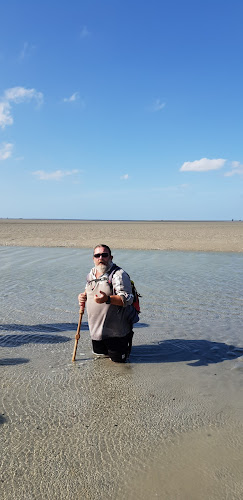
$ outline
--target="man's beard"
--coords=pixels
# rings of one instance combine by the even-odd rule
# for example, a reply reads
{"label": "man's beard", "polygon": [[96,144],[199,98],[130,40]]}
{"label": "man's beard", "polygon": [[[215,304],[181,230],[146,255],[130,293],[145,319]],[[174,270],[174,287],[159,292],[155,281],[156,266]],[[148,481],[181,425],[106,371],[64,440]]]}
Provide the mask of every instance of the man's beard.
{"label": "man's beard", "polygon": [[111,262],[110,260],[107,264],[105,264],[101,263],[95,266],[95,269],[99,271],[98,272],[103,274],[110,268]]}

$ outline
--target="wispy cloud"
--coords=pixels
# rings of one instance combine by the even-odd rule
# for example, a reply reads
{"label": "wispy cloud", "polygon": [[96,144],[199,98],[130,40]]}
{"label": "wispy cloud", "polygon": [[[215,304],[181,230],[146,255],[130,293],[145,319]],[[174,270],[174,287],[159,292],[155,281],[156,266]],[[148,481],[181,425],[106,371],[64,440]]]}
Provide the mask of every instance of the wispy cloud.
{"label": "wispy cloud", "polygon": [[80,171],[76,169],[73,170],[69,171],[58,170],[51,172],[47,172],[43,170],[39,170],[31,173],[39,179],[37,180],[44,180],[48,181],[51,180],[58,181],[67,176],[69,176],[76,175]]}
{"label": "wispy cloud", "polygon": [[243,164],[242,164],[238,161],[235,161],[231,162],[231,167],[232,169],[224,174],[226,177],[230,177],[234,175],[243,175]]}
{"label": "wispy cloud", "polygon": [[165,107],[166,103],[161,101],[160,99],[156,99],[156,101],[152,104],[153,105],[149,107],[149,111],[153,112],[157,112],[162,110]]}
{"label": "wispy cloud", "polygon": [[43,99],[43,94],[40,92],[38,92],[34,89],[28,89],[18,86],[20,87],[15,87],[7,89],[4,93],[0,101],[0,127],[4,130],[5,126],[13,124],[13,118],[11,114],[12,104],[13,103],[17,104],[25,102],[29,102],[31,100],[35,100],[38,106],[42,105]]}
{"label": "wispy cloud", "polygon": [[87,26],[83,26],[81,31],[80,33],[80,37],[82,38],[86,38],[90,36],[91,34],[91,33],[87,28]]}
{"label": "wispy cloud", "polygon": [[13,123],[13,119],[11,115],[11,108],[10,104],[6,101],[0,101],[0,126],[3,130],[5,127],[5,126],[10,125]]}
{"label": "wispy cloud", "polygon": [[73,93],[70,97],[66,98],[63,99],[64,102],[73,102],[79,99],[79,92],[74,92],[76,93]]}
{"label": "wispy cloud", "polygon": [[120,179],[123,180],[127,180],[129,177],[129,175],[127,174],[125,174],[121,176]]}
{"label": "wispy cloud", "polygon": [[193,161],[191,162],[184,162],[180,169],[180,171],[195,172],[204,172],[208,171],[217,170],[223,167],[226,161],[225,159],[213,159],[201,158],[203,159]]}
{"label": "wispy cloud", "polygon": [[157,186],[154,188],[150,189],[150,191],[155,192],[169,192],[182,193],[186,191],[190,187],[189,184],[182,184],[178,185],[162,186]]}
{"label": "wispy cloud", "polygon": [[35,46],[31,44],[27,43],[29,42],[24,42],[24,44],[19,55],[19,62],[21,62],[30,56],[33,51],[35,50]]}
{"label": "wispy cloud", "polygon": [[13,144],[11,143],[2,143],[0,147],[0,161],[8,159],[12,154],[13,146]]}

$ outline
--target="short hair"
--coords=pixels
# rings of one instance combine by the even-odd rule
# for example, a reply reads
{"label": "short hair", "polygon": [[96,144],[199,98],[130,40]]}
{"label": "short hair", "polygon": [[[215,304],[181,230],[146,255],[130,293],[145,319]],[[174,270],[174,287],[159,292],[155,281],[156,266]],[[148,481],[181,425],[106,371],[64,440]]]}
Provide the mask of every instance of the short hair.
{"label": "short hair", "polygon": [[99,244],[97,244],[94,248],[94,254],[96,249],[96,248],[101,247],[105,247],[103,248],[107,249],[108,252],[111,257],[111,250],[109,246],[105,244],[101,243]]}

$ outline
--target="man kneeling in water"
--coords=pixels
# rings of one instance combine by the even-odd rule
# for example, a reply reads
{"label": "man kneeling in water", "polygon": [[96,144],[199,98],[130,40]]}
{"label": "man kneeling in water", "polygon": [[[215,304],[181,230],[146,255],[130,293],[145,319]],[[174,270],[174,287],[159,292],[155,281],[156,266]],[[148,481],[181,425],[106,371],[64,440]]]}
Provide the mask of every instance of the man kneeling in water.
{"label": "man kneeling in water", "polygon": [[94,266],[87,277],[87,281],[85,291],[79,294],[78,299],[81,307],[87,300],[87,311],[89,327],[93,348],[93,354],[100,356],[105,355],[115,362],[125,362],[129,355],[131,350],[133,333],[132,329],[133,325],[133,296],[130,278],[126,272],[112,262],[112,257],[110,248],[104,244],[98,244],[94,249]]}

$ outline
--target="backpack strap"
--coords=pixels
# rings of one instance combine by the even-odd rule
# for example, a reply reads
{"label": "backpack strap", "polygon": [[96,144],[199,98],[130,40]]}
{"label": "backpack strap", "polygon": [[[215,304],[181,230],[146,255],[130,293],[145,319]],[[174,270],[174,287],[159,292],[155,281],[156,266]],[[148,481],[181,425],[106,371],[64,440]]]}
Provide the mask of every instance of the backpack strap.
{"label": "backpack strap", "polygon": [[90,280],[89,277],[90,279],[90,273],[89,273],[86,278],[87,283],[89,284],[93,282],[96,282],[94,283],[101,281],[107,281],[107,278],[106,277],[94,278]]}
{"label": "backpack strap", "polygon": [[108,278],[108,283],[110,284],[111,288],[113,288],[112,285],[112,280],[113,276],[117,270],[121,269],[121,267],[120,267],[115,264],[114,263],[111,269],[111,271]]}

